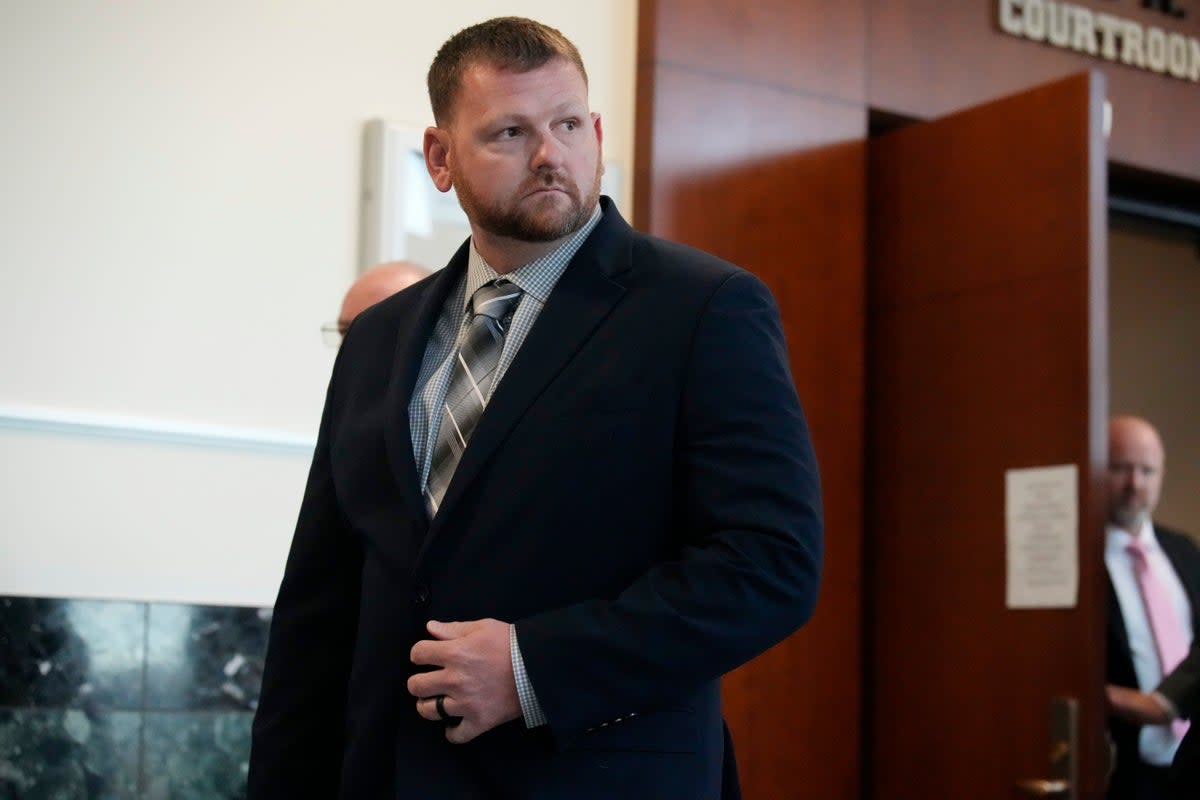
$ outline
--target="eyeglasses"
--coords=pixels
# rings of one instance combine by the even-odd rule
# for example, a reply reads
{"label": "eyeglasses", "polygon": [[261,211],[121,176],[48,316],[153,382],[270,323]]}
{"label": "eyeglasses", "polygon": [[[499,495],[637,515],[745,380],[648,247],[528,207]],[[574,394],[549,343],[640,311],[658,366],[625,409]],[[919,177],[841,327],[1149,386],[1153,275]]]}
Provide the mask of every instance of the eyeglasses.
{"label": "eyeglasses", "polygon": [[325,345],[336,348],[339,347],[349,326],[348,323],[339,320],[335,322],[327,322],[321,326],[321,332]]}

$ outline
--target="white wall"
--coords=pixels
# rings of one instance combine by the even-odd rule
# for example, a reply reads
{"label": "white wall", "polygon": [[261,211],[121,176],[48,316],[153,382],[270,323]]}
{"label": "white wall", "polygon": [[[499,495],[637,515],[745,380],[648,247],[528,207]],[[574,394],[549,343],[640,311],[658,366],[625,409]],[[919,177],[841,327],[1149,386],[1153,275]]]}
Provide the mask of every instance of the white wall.
{"label": "white wall", "polygon": [[[555,25],[578,44],[589,69],[592,106],[605,116],[605,158],[632,176],[636,0],[583,3],[465,0],[433,6],[389,0],[192,1],[179,0],[0,2],[0,428],[0,594],[58,595],[241,604],[272,603],[294,522],[333,353],[322,345],[318,325],[333,317],[357,260],[362,126],[375,116],[424,127],[430,120],[423,76],[437,47],[456,30],[490,16],[519,13]],[[625,180],[621,203],[628,217],[631,181]]]}

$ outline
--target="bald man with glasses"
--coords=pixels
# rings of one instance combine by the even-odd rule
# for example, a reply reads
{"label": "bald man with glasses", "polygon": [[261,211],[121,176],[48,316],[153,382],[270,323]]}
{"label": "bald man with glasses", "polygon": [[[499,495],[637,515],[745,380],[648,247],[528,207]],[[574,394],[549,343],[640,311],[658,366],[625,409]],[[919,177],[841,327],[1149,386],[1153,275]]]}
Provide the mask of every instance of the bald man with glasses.
{"label": "bald man with glasses", "polygon": [[327,344],[334,347],[339,346],[352,321],[364,310],[429,276],[433,271],[411,261],[392,261],[372,267],[355,280],[345,294],[337,320],[323,325],[322,332]]}

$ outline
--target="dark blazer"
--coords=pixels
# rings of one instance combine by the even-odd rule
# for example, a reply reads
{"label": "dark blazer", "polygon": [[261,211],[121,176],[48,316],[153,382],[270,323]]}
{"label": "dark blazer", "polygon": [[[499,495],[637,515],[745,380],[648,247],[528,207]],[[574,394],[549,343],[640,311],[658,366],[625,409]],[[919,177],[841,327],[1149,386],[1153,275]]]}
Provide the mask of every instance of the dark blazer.
{"label": "dark blazer", "polygon": [[[1165,554],[1177,573],[1191,604],[1193,631],[1200,632],[1200,550],[1187,535],[1155,523],[1155,534]],[[1110,783],[1109,798],[1133,797],[1131,792],[1138,770],[1142,767],[1137,744],[1142,727],[1110,716],[1109,730],[1116,748],[1116,762]],[[1108,642],[1107,647],[1107,682],[1119,686],[1139,688],[1128,642],[1128,636],[1117,597],[1109,580]]]}
{"label": "dark blazer", "polygon": [[1200,797],[1200,722],[1193,718],[1192,724],[1181,743],[1171,767],[1170,776],[1171,786],[1176,798],[1193,798]]}
{"label": "dark blazer", "polygon": [[1157,690],[1170,699],[1182,717],[1191,720],[1191,724],[1177,752],[1171,768],[1171,780],[1176,796],[1182,798],[1200,797],[1200,636],[1195,636],[1188,656],[1162,681]]}
{"label": "dark blazer", "polygon": [[[466,269],[467,245],[438,273],[361,314],[348,333],[334,367],[309,480],[272,623],[250,765],[249,798],[522,798],[717,798],[721,791],[724,753],[718,678],[796,630],[811,614],[816,600],[822,549],[819,486],[810,439],[788,368],[778,311],[766,287],[750,274],[707,254],[634,232],[604,197],[602,219],[566,270],[489,404],[432,522],[423,510],[408,423],[408,409],[425,347],[444,301]],[[419,718],[404,683],[413,670],[407,656],[427,620],[470,620],[488,617],[514,622],[528,673],[550,724],[530,731],[517,719],[459,747],[445,742],[441,725]]]}
{"label": "dark blazer", "polygon": [[1200,716],[1200,636],[1194,636],[1191,648],[1187,656],[1159,685],[1156,690],[1170,700],[1183,718],[1190,719]]}

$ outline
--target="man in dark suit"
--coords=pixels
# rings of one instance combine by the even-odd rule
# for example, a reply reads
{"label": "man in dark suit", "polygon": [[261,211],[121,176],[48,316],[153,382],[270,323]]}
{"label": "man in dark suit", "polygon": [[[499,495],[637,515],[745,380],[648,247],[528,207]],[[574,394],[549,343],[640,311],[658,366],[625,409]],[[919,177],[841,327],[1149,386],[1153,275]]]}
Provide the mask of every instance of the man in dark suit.
{"label": "man in dark suit", "polygon": [[426,166],[439,190],[455,189],[473,233],[443,271],[363,312],[348,331],[334,367],[308,484],[273,619],[250,765],[249,798],[518,798],[525,799],[680,798],[706,800],[738,792],[720,709],[719,677],[795,631],[813,612],[819,580],[822,544],[819,486],[809,435],[793,385],[777,308],[761,281],[716,257],[634,232],[600,191],[602,129],[599,115],[588,111],[586,74],[577,51],[559,32],[529,20],[502,18],[467,28],[443,44],[429,73],[435,125],[425,133]]}
{"label": "man in dark suit", "polygon": [[1152,514],[1160,497],[1165,461],[1164,447],[1156,430],[1146,420],[1124,415],[1110,421],[1108,483],[1109,520],[1105,556],[1110,583],[1107,678],[1109,699],[1114,711],[1110,718],[1110,731],[1116,750],[1116,761],[1108,796],[1114,800],[1169,798],[1168,771],[1180,743],[1180,732],[1167,720],[1152,725],[1126,712],[1138,693],[1151,693],[1179,663],[1200,626],[1200,550],[1187,536],[1152,522]]}

